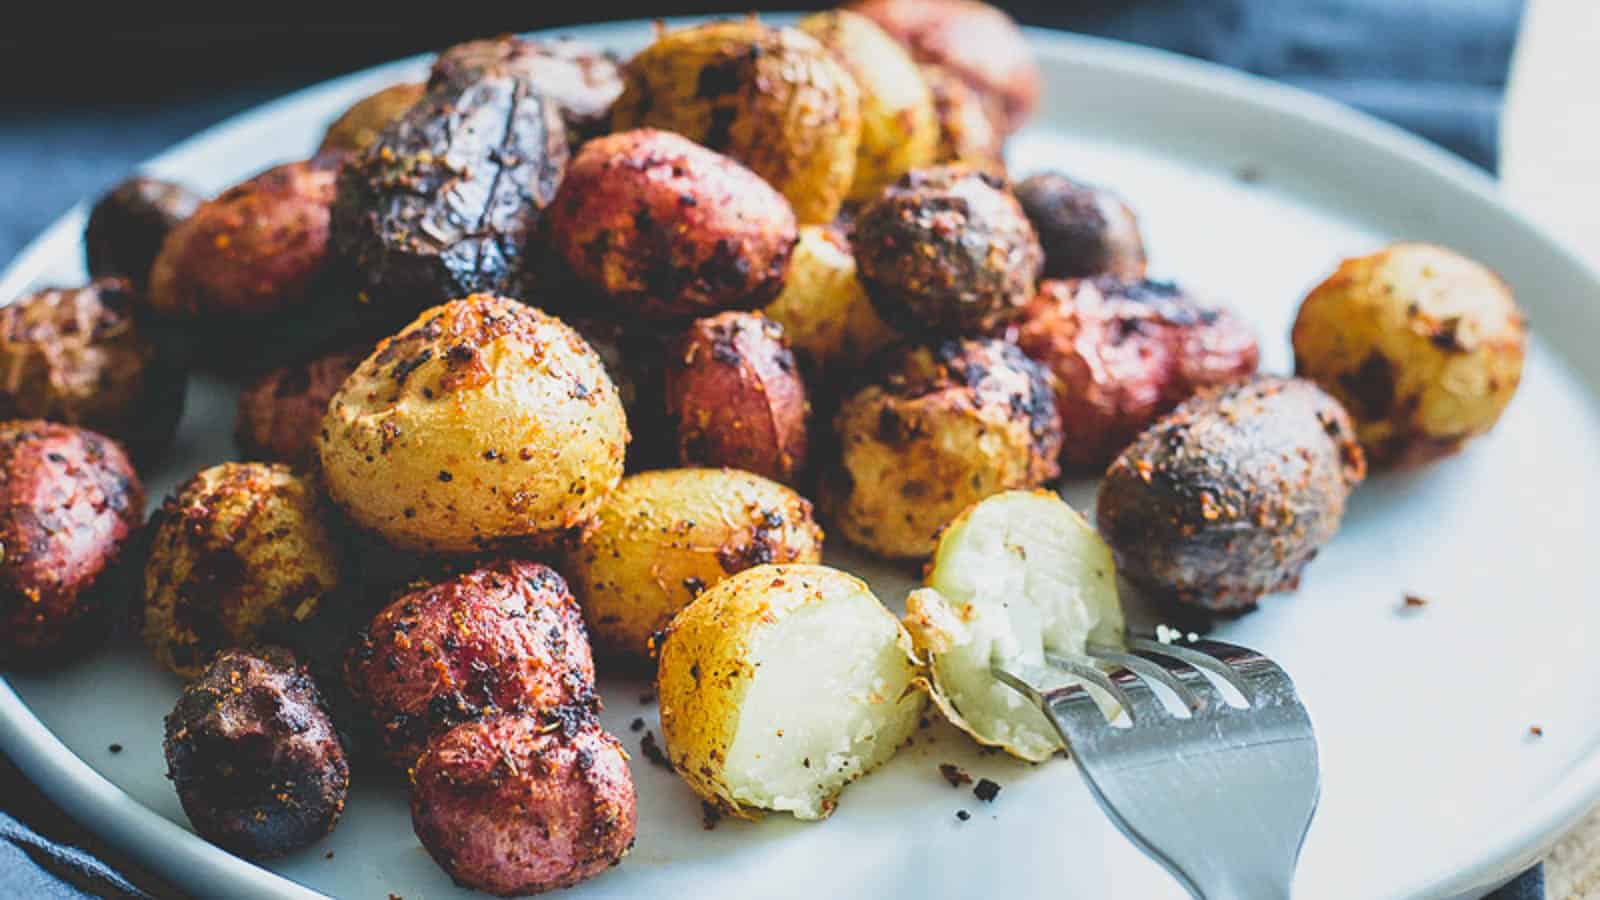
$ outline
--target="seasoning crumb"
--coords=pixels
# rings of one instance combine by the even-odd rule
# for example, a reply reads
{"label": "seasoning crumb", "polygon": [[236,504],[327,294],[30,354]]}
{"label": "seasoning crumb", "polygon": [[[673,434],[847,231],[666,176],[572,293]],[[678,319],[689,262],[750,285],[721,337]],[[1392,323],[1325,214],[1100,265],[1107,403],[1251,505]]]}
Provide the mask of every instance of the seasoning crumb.
{"label": "seasoning crumb", "polygon": [[957,819],[964,822],[969,820],[971,816],[970,812],[964,809],[958,809],[956,813]]}
{"label": "seasoning crumb", "polygon": [[113,754],[118,754],[122,752],[124,748],[120,743],[111,743],[108,748],[109,752]]}
{"label": "seasoning crumb", "polygon": [[714,829],[720,821],[722,817],[722,812],[714,805],[708,802],[702,801],[702,825],[703,829],[709,831]]}
{"label": "seasoning crumb", "polygon": [[1254,184],[1260,182],[1263,176],[1262,170],[1259,166],[1252,164],[1245,164],[1236,168],[1233,174],[1235,179],[1241,183],[1248,184]]}
{"label": "seasoning crumb", "polygon": [[646,731],[640,742],[641,750],[646,759],[652,763],[666,769],[670,770],[671,766],[666,756],[659,746],[653,731]]}
{"label": "seasoning crumb", "polygon": [[644,729],[645,723],[642,717],[636,717],[630,724],[630,729],[634,732],[638,732]]}
{"label": "seasoning crumb", "polygon": [[651,693],[647,692],[640,695],[639,699],[639,703],[643,705],[652,704],[655,700],[655,696]]}
{"label": "seasoning crumb", "polygon": [[1529,735],[1535,738],[1539,738],[1544,735],[1544,731],[1542,727],[1538,725],[1533,725],[1529,727]]}
{"label": "seasoning crumb", "polygon": [[1403,609],[1419,609],[1426,606],[1428,603],[1427,599],[1419,595],[1412,593],[1407,593],[1403,595]]}
{"label": "seasoning crumb", "polygon": [[941,763],[938,768],[940,773],[953,789],[973,782],[972,777],[957,765],[946,763]]}
{"label": "seasoning crumb", "polygon": [[1001,790],[1001,786],[997,783],[987,778],[980,778],[974,787],[973,792],[976,797],[984,802],[992,802]]}
{"label": "seasoning crumb", "polygon": [[334,850],[330,850],[325,853],[324,858],[330,860],[334,858],[335,854]]}

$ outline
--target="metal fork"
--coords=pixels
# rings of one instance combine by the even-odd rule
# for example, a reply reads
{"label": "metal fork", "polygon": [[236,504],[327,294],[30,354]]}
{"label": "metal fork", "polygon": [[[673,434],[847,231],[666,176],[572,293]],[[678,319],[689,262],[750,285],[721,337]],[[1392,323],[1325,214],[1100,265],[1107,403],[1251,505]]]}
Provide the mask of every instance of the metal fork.
{"label": "metal fork", "polygon": [[[995,676],[1033,701],[1057,729],[1100,805],[1122,832],[1201,900],[1281,900],[1289,897],[1293,873],[1318,800],[1320,783],[1317,748],[1311,722],[1284,669],[1253,650],[1207,639],[1168,644],[1131,638],[1125,650],[1091,644],[1088,657],[1046,654],[1050,667],[1099,688],[1122,708],[1113,721],[1082,683],[1047,690],[1034,687],[1049,682],[1049,671],[1014,673],[995,667]],[[1212,673],[1239,692],[1248,707],[1233,706],[1200,670]],[[1163,685],[1190,713],[1176,716],[1150,684]],[[1095,663],[1111,664],[1109,673]]]}

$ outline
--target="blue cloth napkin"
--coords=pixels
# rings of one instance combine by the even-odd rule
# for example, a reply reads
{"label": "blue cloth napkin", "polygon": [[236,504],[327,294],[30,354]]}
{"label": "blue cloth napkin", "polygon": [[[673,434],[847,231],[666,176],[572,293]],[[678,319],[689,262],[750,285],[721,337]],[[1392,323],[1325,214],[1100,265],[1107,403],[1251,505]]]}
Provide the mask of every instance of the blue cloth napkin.
{"label": "blue cloth napkin", "polygon": [[49,841],[4,812],[0,812],[0,897],[31,898],[38,900],[84,900],[88,898],[116,898],[120,900],[148,900],[149,896],[97,858],[79,849]]}

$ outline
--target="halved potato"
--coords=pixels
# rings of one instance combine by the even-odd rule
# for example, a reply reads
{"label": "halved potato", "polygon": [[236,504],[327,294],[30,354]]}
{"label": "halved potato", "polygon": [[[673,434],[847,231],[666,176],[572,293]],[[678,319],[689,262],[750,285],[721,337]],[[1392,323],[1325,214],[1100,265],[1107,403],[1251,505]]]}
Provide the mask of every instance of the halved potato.
{"label": "halved potato", "polygon": [[823,565],[757,566],[716,584],[675,617],[661,646],[658,680],[662,728],[671,765],[703,799],[740,818],[756,818],[762,810],[786,811],[803,820],[829,816],[844,785],[887,760],[915,731],[926,700],[912,685],[918,674],[907,633],[860,579]]}
{"label": "halved potato", "polygon": [[1120,645],[1124,626],[1111,551],[1090,525],[1056,494],[1044,491],[1007,491],[972,505],[944,530],[930,566],[927,585],[908,596],[905,621],[919,653],[928,659],[930,677],[918,681],[952,723],[979,741],[1030,761],[1044,761],[1063,747],[1058,735],[1036,708],[990,673],[993,664],[1015,672],[1043,665],[1045,651],[1081,655],[1088,641]]}

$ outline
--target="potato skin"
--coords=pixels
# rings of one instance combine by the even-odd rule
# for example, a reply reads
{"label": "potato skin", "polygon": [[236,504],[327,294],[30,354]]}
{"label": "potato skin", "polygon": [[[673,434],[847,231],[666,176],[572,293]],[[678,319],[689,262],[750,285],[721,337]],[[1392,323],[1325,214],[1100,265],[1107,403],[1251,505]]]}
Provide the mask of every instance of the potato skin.
{"label": "potato skin", "polygon": [[64,655],[105,622],[119,586],[115,584],[118,565],[141,522],[144,498],[142,484],[124,452],[110,439],[89,430],[37,420],[13,420],[0,423],[0,567],[0,665],[39,667],[61,662]]}
{"label": "potato skin", "polygon": [[1050,373],[1011,345],[995,339],[953,341],[904,351],[882,379],[847,399],[834,420],[841,447],[840,463],[824,479],[821,500],[831,527],[853,544],[885,558],[923,558],[933,550],[939,530],[970,504],[1003,490],[1038,487],[1058,476],[1063,434]]}
{"label": "potato skin", "polygon": [[995,127],[1006,136],[1018,130],[1033,113],[1041,93],[1042,77],[1027,41],[1014,20],[999,8],[977,0],[859,0],[846,8],[875,20],[888,33],[903,43],[917,61],[942,65],[958,74],[981,95]]}
{"label": "potato skin", "polygon": [[610,108],[622,90],[621,70],[615,53],[566,37],[545,41],[526,40],[508,35],[457,44],[440,53],[431,70],[428,84],[430,89],[448,85],[465,85],[491,72],[504,72],[523,80],[557,106],[563,121],[571,149],[575,152],[582,143],[605,132]]}
{"label": "potato skin", "polygon": [[229,650],[220,654],[198,679],[184,689],[172,713],[165,720],[165,749],[169,778],[175,783],[182,806],[197,834],[225,849],[255,859],[277,857],[312,844],[332,831],[344,808],[350,775],[345,752],[310,673],[288,651],[269,646],[255,651]]}
{"label": "potato skin", "polygon": [[832,226],[801,225],[782,293],[761,312],[781,327],[808,376],[825,381],[854,372],[870,358],[896,341],[898,336],[878,314],[857,277],[857,265],[851,246],[841,230]]}
{"label": "potato skin", "polygon": [[411,805],[414,829],[420,842],[457,884],[507,897],[570,887],[619,863],[632,846],[636,829],[636,794],[621,742],[590,720],[552,731],[542,720],[530,716],[501,715],[461,725],[433,743],[418,762],[412,780]]}
{"label": "potato skin", "polygon": [[116,185],[99,199],[91,210],[84,234],[86,264],[91,278],[124,277],[137,289],[143,290],[148,282],[152,265],[168,233],[178,224],[194,213],[204,200],[202,196],[177,183],[145,176],[135,176]]}
{"label": "potato skin", "polygon": [[317,438],[318,455],[331,498],[360,526],[402,548],[455,553],[551,547],[585,528],[622,475],[628,430],[619,396],[598,356],[571,328],[538,310],[504,298],[478,294],[429,310],[366,358],[330,402]]}
{"label": "potato skin", "polygon": [[860,212],[852,239],[861,278],[878,312],[893,326],[907,333],[949,337],[992,333],[1018,317],[1034,291],[1044,257],[1037,237],[1023,210],[1001,180],[960,165],[918,169],[902,177]]}
{"label": "potato skin", "polygon": [[1145,276],[1146,258],[1136,216],[1121,198],[1109,190],[1075,181],[1058,173],[1042,173],[1027,178],[1016,186],[1014,193],[1038,234],[1045,255],[1044,276],[1051,278],[1071,278],[1107,275],[1127,281],[1137,281]]}
{"label": "potato skin", "polygon": [[405,82],[391,85],[357,101],[329,125],[317,152],[340,151],[358,153],[369,147],[390,124],[397,120],[419,102],[425,94],[425,85],[418,82]]}
{"label": "potato skin", "polygon": [[942,65],[923,63],[919,68],[934,100],[935,113],[939,128],[939,139],[933,162],[937,164],[961,163],[1002,178],[1006,176],[1004,156],[1004,136],[989,118],[981,96],[956,73]]}
{"label": "potato skin", "polygon": [[759,564],[821,562],[823,533],[814,520],[811,503],[792,490],[758,475],[731,469],[667,469],[627,476],[602,509],[596,526],[569,556],[567,566],[597,649],[602,656],[649,666],[655,637],[683,607],[721,580]]}
{"label": "potato skin", "polygon": [[1049,368],[1056,379],[1056,399],[1067,437],[1063,447],[1063,465],[1076,470],[1104,466],[1148,425],[1202,388],[1238,380],[1255,372],[1259,359],[1258,345],[1247,325],[1227,308],[1196,299],[1171,283],[1148,281],[1127,282],[1106,278],[1044,282],[1015,331],[1016,342],[1026,355]]}
{"label": "potato skin", "polygon": [[772,28],[751,19],[715,22],[667,32],[623,66],[623,91],[610,111],[612,130],[652,127],[672,131],[741,162],[772,185],[788,199],[800,224],[823,224],[832,220],[852,186],[862,128],[860,92],[853,77],[813,38],[792,28]]}
{"label": "potato skin", "polygon": [[780,326],[759,313],[729,312],[695,321],[678,341],[665,374],[667,410],[676,427],[679,462],[684,465],[728,466],[792,484],[805,469],[810,406],[797,363]]}
{"label": "potato skin", "polygon": [[1135,585],[1160,597],[1215,610],[1237,611],[1251,609],[1262,595],[1297,588],[1304,567],[1339,527],[1348,494],[1365,476],[1365,461],[1349,416],[1335,400],[1308,380],[1264,377],[1202,392],[1151,426],[1111,464],[1098,492],[1096,523],[1116,556],[1119,573]]}
{"label": "potato skin", "polygon": [[565,707],[587,710],[594,701],[594,665],[580,610],[562,577],[544,564],[500,559],[402,595],[382,610],[356,638],[345,659],[346,682],[356,701],[367,708],[379,728],[387,759],[402,771],[414,764],[428,742],[461,723],[499,711],[537,713]]}
{"label": "potato skin", "polygon": [[781,289],[797,236],[795,216],[784,197],[744,166],[670,132],[642,129],[612,134],[590,141],[580,150],[549,209],[547,234],[574,275],[591,289],[609,298],[621,316],[679,320],[728,308],[751,309],[771,301]]}
{"label": "potato skin", "polygon": [[368,349],[345,349],[267,372],[241,391],[238,402],[235,430],[236,442],[245,456],[254,459],[289,463],[297,468],[310,469],[316,464],[315,436],[333,396],[368,353]]}
{"label": "potato skin", "polygon": [[160,666],[188,678],[197,677],[219,650],[258,643],[270,630],[310,618],[340,583],[340,553],[325,524],[323,500],[313,484],[281,464],[225,463],[200,471],[165,501],[151,519],[151,542],[144,569],[143,637]]}
{"label": "potato skin", "polygon": [[1369,256],[1347,260],[1303,300],[1292,333],[1297,375],[1312,379],[1343,403],[1356,421],[1357,434],[1374,465],[1401,467],[1420,464],[1457,452],[1465,442],[1493,428],[1520,383],[1526,348],[1526,322],[1507,285],[1487,268],[1442,246],[1401,242]]}
{"label": "potato skin", "polygon": [[182,413],[188,378],[182,368],[158,354],[154,344],[135,320],[138,297],[124,278],[102,278],[82,287],[44,290],[19,299],[0,309],[0,418],[38,418],[90,428],[122,442],[139,459],[150,461],[169,445]]}
{"label": "potato skin", "polygon": [[820,41],[853,77],[860,89],[861,137],[848,201],[864,203],[909,170],[933,164],[940,134],[931,91],[908,53],[872,20],[847,10],[828,10],[803,18],[795,27]]}

